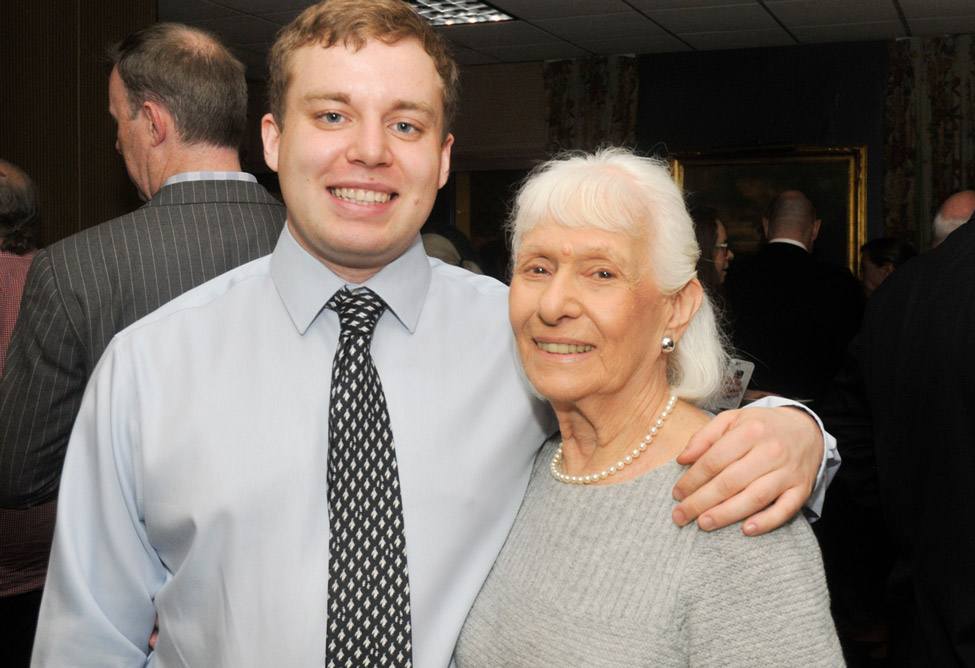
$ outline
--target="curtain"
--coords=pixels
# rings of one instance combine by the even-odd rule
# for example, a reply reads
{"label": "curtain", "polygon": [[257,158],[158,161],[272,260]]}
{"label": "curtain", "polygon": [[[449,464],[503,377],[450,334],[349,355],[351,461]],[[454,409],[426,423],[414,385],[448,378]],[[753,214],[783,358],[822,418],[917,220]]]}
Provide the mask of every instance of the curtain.
{"label": "curtain", "polygon": [[603,145],[634,146],[635,136],[638,84],[638,59],[632,56],[613,56],[549,62],[544,65],[543,72],[548,119],[548,136],[547,149],[550,154],[565,150],[593,150]]}
{"label": "curtain", "polygon": [[889,45],[890,62],[885,119],[884,215],[886,233],[911,240],[918,249],[929,248],[930,223],[941,202],[954,192],[975,187],[975,42],[972,35],[903,39]]}

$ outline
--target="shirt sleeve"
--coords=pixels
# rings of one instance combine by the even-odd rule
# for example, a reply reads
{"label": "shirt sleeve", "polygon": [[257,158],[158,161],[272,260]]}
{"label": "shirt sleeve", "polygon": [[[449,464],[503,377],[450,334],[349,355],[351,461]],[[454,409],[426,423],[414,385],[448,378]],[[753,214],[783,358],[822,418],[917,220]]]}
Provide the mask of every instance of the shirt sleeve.
{"label": "shirt sleeve", "polygon": [[114,343],[100,362],[85,394],[66,457],[51,561],[37,629],[33,666],[145,666],[156,613],[152,601],[168,574],[148,539],[139,500],[139,483],[137,395]]}
{"label": "shirt sleeve", "polygon": [[823,455],[812,492],[803,509],[805,515],[810,521],[814,521],[821,516],[826,490],[839,469],[841,462],[841,458],[838,451],[836,438],[826,431],[822,421],[816,413],[807,407],[793,400],[775,396],[770,396],[754,401],[744,409],[755,407],[792,407],[802,410],[815,420],[822,434],[824,442],[824,448]]}
{"label": "shirt sleeve", "polygon": [[88,378],[85,346],[70,318],[58,288],[49,254],[43,250],[37,253],[28,273],[20,311],[7,353],[3,378],[0,382],[0,508],[27,508],[56,498],[67,442]]}
{"label": "shirt sleeve", "polygon": [[688,645],[688,665],[717,667],[772,666],[836,667],[845,665],[829,607],[829,598],[817,543],[805,519],[797,516],[781,528],[760,537],[746,537],[738,531],[700,533],[695,542],[681,588],[685,616],[682,631]]}

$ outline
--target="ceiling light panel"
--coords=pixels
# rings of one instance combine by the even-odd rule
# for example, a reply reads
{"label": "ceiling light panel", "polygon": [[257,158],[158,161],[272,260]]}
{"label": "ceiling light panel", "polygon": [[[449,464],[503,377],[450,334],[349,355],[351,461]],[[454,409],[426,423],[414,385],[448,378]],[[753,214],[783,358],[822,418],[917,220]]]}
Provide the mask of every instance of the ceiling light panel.
{"label": "ceiling light panel", "polygon": [[474,0],[406,0],[411,5],[431,24],[437,26],[442,26],[507,21],[514,19],[510,16],[485,3]]}

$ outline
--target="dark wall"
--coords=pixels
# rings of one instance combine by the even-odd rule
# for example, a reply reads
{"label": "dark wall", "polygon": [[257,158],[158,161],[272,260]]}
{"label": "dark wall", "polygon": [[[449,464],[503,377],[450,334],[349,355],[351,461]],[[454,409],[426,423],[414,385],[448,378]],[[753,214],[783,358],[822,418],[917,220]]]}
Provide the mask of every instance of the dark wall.
{"label": "dark wall", "polygon": [[44,2],[0,2],[0,129],[0,156],[25,169],[37,186],[40,217],[40,242],[45,245],[130,210],[141,204],[115,148],[116,128],[108,112],[108,72],[105,56],[107,47],[132,32],[154,22],[156,15],[156,0],[48,0]]}
{"label": "dark wall", "polygon": [[886,42],[856,43],[641,56],[637,140],[640,149],[659,153],[782,144],[850,145],[867,144],[867,239],[882,235],[884,111],[888,64]]}

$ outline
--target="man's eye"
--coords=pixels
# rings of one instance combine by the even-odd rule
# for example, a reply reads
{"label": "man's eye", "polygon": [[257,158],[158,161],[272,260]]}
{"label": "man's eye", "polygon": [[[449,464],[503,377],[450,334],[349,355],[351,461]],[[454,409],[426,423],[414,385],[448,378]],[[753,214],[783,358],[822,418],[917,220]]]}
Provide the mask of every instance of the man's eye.
{"label": "man's eye", "polygon": [[410,134],[418,132],[418,129],[412,124],[408,122],[402,121],[394,124],[394,127],[397,132],[405,134]]}
{"label": "man's eye", "polygon": [[336,112],[326,112],[320,116],[327,123],[333,124],[341,122],[343,120],[343,116]]}

